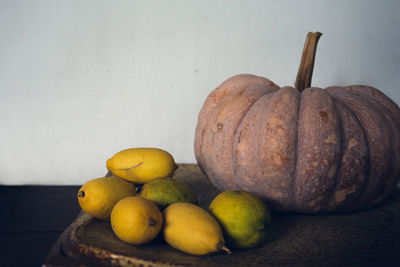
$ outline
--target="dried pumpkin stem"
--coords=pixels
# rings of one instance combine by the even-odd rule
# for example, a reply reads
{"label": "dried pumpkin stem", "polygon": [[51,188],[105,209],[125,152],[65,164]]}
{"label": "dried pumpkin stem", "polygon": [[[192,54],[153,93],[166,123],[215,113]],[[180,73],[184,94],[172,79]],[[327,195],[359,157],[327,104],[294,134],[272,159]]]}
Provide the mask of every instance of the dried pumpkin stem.
{"label": "dried pumpkin stem", "polygon": [[305,89],[311,86],[311,83],[314,65],[316,50],[318,41],[322,33],[318,32],[309,32],[307,35],[303,50],[302,56],[295,84],[295,88],[301,92]]}

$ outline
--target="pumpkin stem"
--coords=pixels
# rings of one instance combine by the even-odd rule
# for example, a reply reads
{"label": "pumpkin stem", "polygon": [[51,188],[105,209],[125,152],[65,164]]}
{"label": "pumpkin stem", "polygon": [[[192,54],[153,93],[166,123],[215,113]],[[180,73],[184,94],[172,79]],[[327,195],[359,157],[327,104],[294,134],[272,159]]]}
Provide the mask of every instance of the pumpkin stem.
{"label": "pumpkin stem", "polygon": [[307,35],[304,46],[301,60],[295,84],[295,88],[301,92],[305,89],[311,86],[311,83],[315,58],[316,50],[318,41],[322,33],[318,32],[309,32]]}

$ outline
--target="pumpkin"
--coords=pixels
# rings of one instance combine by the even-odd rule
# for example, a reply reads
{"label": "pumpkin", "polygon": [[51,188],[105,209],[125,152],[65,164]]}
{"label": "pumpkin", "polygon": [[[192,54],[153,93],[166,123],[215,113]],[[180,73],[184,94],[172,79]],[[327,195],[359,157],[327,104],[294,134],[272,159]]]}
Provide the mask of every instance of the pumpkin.
{"label": "pumpkin", "polygon": [[294,88],[289,86],[279,87],[269,79],[249,74],[242,74],[231,77],[209,94],[200,111],[196,128],[194,145],[196,159],[200,168],[216,187],[222,190],[245,190],[251,192],[266,201],[271,207],[281,211],[307,213],[317,213],[339,211],[355,211],[372,207],[388,199],[395,188],[400,176],[400,109],[394,102],[377,89],[369,86],[358,85],[341,87],[334,86],[323,89],[315,87],[310,87],[316,48],[321,32],[307,34],[299,70]]}

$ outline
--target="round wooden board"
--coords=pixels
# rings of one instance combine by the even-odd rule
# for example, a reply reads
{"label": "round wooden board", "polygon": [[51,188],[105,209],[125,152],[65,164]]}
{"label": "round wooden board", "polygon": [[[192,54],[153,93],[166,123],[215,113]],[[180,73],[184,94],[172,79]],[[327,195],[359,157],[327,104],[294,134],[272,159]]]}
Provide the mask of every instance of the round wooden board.
{"label": "round wooden board", "polygon": [[[245,250],[233,250],[231,255],[222,253],[206,256],[192,256],[176,250],[165,243],[160,237],[146,245],[134,246],[120,241],[113,233],[109,223],[97,220],[83,212],[63,234],[60,241],[62,249],[66,256],[80,260],[86,264],[103,265],[164,266],[288,266],[296,265],[301,266],[360,266],[393,265],[400,264],[400,199],[398,191],[390,201],[374,209],[355,213],[341,214],[336,213],[319,215],[291,214],[272,212],[272,224],[265,242],[258,247]],[[174,176],[187,183],[194,190],[201,206],[206,209],[210,202],[219,192],[202,173],[197,165],[187,164],[180,164]]]}

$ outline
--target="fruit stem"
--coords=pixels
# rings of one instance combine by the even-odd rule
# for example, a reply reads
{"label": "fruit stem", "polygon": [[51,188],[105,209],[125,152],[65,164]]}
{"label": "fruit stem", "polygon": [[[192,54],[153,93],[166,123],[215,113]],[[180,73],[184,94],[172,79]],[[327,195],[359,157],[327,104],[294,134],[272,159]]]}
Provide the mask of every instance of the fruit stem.
{"label": "fruit stem", "polygon": [[222,250],[226,252],[227,254],[231,254],[231,252],[226,246],[222,246],[221,249]]}
{"label": "fruit stem", "polygon": [[78,193],[78,197],[81,198],[83,198],[85,196],[85,192],[83,191],[79,191]]}
{"label": "fruit stem", "polygon": [[313,71],[316,52],[317,44],[320,37],[323,34],[319,32],[309,32],[306,37],[301,60],[297,75],[295,84],[295,88],[301,92],[305,89],[311,86],[311,83]]}
{"label": "fruit stem", "polygon": [[220,243],[219,243],[217,247],[218,251],[224,251],[228,254],[231,254],[231,252],[229,248],[227,248],[222,242]]}

